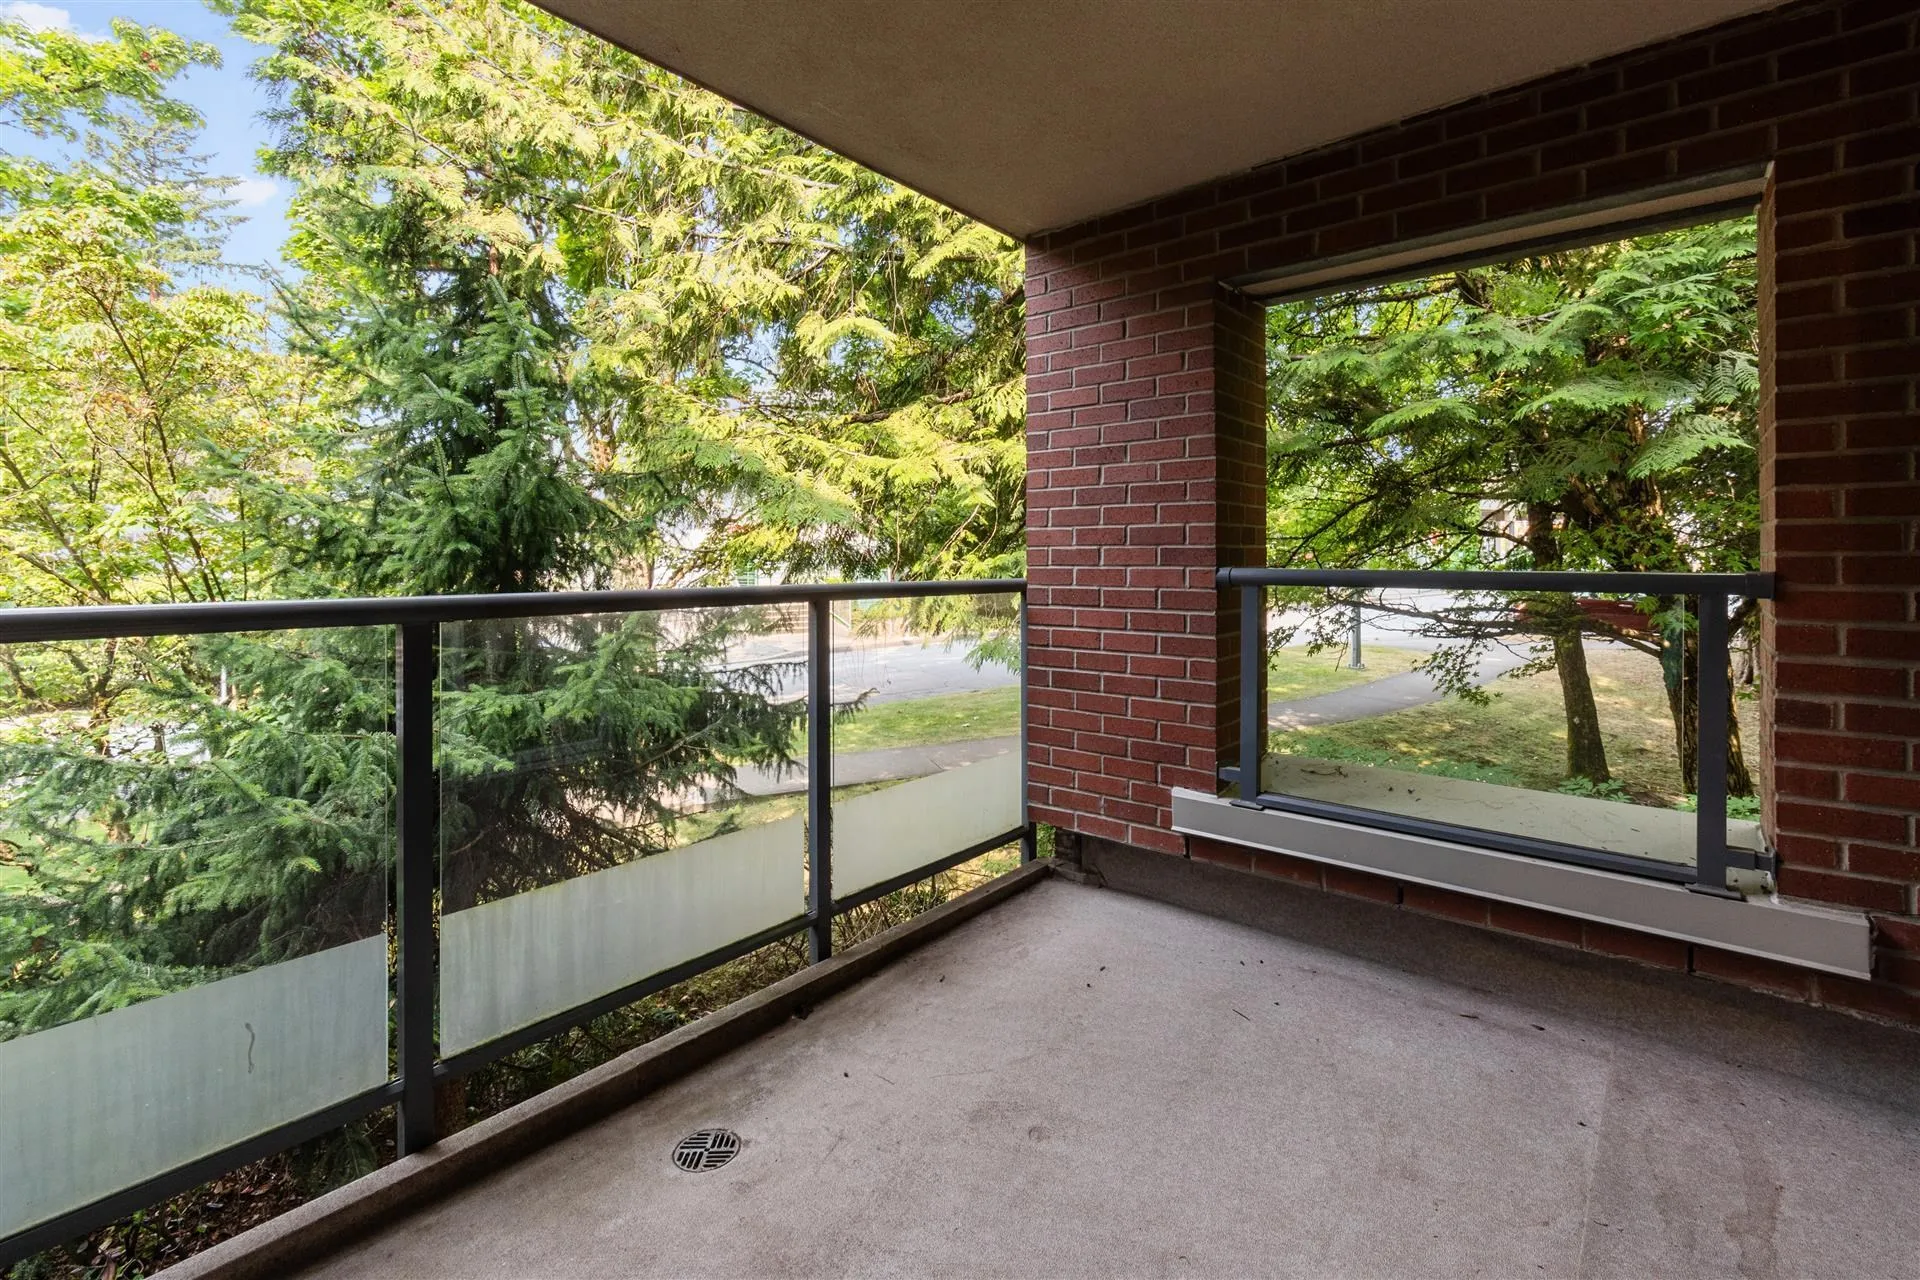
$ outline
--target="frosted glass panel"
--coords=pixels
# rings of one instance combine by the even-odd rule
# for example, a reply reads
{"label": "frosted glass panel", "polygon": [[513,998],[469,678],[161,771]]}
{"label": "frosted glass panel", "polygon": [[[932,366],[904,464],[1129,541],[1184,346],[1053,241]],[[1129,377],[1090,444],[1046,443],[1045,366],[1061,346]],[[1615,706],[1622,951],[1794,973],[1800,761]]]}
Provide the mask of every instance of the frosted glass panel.
{"label": "frosted glass panel", "polygon": [[441,1050],[454,1054],[796,917],[803,911],[804,830],[802,818],[792,817],[725,834],[442,917]]}
{"label": "frosted glass panel", "polygon": [[372,937],[0,1043],[0,1234],[11,1233],[384,1083],[388,1077],[388,992],[386,939]]}
{"label": "frosted glass panel", "polygon": [[1022,826],[1021,745],[1020,597],[1013,593],[855,602],[836,608],[832,670],[833,892],[839,899],[938,861]]}
{"label": "frosted glass panel", "polygon": [[[1694,795],[1697,789],[1698,618],[1675,597],[1530,592],[1395,590],[1364,593],[1301,588],[1273,592],[1267,687],[1270,731],[1261,787],[1272,793],[1690,866],[1695,856]],[[1736,681],[1730,740],[1731,839],[1738,847],[1758,847],[1760,837],[1749,757],[1758,738],[1757,699]],[[1753,665],[1739,640],[1730,679]]]}
{"label": "frosted glass panel", "polygon": [[1016,749],[877,791],[835,800],[833,815],[833,876],[835,897],[843,897],[1022,826],[1021,757]]}

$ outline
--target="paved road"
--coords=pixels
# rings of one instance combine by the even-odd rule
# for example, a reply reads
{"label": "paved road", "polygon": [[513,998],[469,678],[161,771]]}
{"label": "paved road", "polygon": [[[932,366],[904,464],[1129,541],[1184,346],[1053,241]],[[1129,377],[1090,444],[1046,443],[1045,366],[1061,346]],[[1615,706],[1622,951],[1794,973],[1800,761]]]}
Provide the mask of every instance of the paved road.
{"label": "paved road", "polygon": [[[857,641],[835,650],[833,661],[833,700],[842,705],[864,697],[867,705],[1018,686],[1020,674],[994,662],[975,667],[967,660],[971,645],[909,638],[874,642]],[[1017,735],[932,745],[908,745],[835,755],[833,770],[834,786],[917,778],[1019,749]],[[733,661],[758,663],[789,662],[799,665],[783,676],[778,693],[790,697],[805,696],[805,647],[794,648],[792,637],[764,637],[734,652]],[[764,797],[805,792],[809,775],[803,762],[780,772],[759,766],[742,767],[735,777],[735,788],[749,796]]]}
{"label": "paved road", "polygon": [[[1396,616],[1362,609],[1362,635],[1363,657],[1366,646],[1380,644],[1429,653],[1452,641],[1420,634],[1421,619]],[[1436,610],[1452,602],[1455,593],[1424,591],[1396,591],[1383,592],[1380,599],[1395,607]],[[1310,616],[1306,611],[1288,610],[1272,616],[1270,627],[1300,626]],[[1343,624],[1329,632],[1330,637],[1344,642],[1348,633]],[[1303,630],[1295,643],[1304,643],[1309,633]]]}
{"label": "paved road", "polygon": [[[865,696],[869,704],[909,700],[951,693],[974,692],[1017,685],[1020,673],[991,662],[977,669],[968,661],[969,643],[926,642],[918,638],[878,641],[845,641],[834,654],[833,698],[840,705]],[[732,656],[737,663],[785,662],[795,664],[793,671],[782,674],[780,693],[789,697],[803,695],[806,686],[804,637],[777,635],[751,640]],[[1416,633],[1420,620],[1374,614],[1363,616],[1362,646],[1381,644],[1428,653],[1448,642]],[[1411,607],[1435,607],[1450,598],[1446,592],[1386,592],[1390,602]],[[1299,615],[1281,615],[1277,623],[1299,622]],[[1403,704],[1410,706],[1435,699],[1425,696]],[[1406,681],[1394,689],[1411,688],[1417,681]],[[1401,676],[1375,683],[1388,684]]]}
{"label": "paved road", "polygon": [[[1275,728],[1292,729],[1364,719],[1435,702],[1444,696],[1425,673],[1407,672],[1313,697],[1276,704],[1269,708],[1270,722]],[[916,778],[1019,750],[1017,735],[929,745],[908,745],[835,755],[832,782],[837,786]],[[949,682],[960,678],[947,654],[903,662],[908,646],[890,646],[877,663],[902,674],[901,680],[889,686],[889,696],[872,695],[870,702],[933,696],[925,692],[903,693],[900,688],[918,689],[933,683],[938,692],[959,692]],[[737,771],[735,786],[748,796],[763,797],[801,793],[807,789],[808,773],[803,762],[785,771],[750,765]],[[1522,664],[1523,656],[1502,654],[1484,659],[1475,670],[1475,684],[1484,684]],[[993,678],[975,687],[991,688],[1014,682],[1012,674],[999,670],[1004,679]],[[994,672],[973,673],[961,663],[961,671],[984,676]]]}
{"label": "paved road", "polygon": [[[1444,696],[1425,673],[1407,672],[1321,695],[1277,704],[1270,708],[1270,721],[1275,728],[1291,729],[1363,719],[1434,702]],[[836,755],[833,766],[834,786],[916,778],[1019,750],[1017,735],[931,745],[909,745]],[[740,769],[734,784],[747,795],[763,797],[804,792],[807,786],[807,770],[803,764],[781,772],[755,766]],[[1483,660],[1475,670],[1475,684],[1483,684],[1523,663],[1522,656],[1503,654]]]}
{"label": "paved road", "polygon": [[[843,704],[864,695],[870,705],[1017,685],[1019,674],[995,663],[976,669],[967,661],[968,645],[908,639],[865,644],[835,651],[834,700]],[[1445,696],[1426,673],[1406,672],[1320,695],[1270,705],[1270,723],[1276,728],[1293,729],[1365,719],[1435,702]],[[915,778],[1019,749],[1017,736],[931,745],[910,745],[836,755],[833,782],[837,786]],[[805,792],[808,774],[802,763],[782,772],[751,765],[738,771],[736,787],[749,796],[764,797]],[[1363,621],[1363,642],[1431,652],[1443,642],[1415,633],[1416,620],[1386,617]],[[805,662],[805,648],[794,650],[788,637],[769,637],[738,660]],[[1475,669],[1475,684],[1484,684],[1524,663],[1524,656],[1502,652],[1485,658]],[[792,697],[805,693],[804,668],[785,678],[781,691]],[[1441,598],[1433,593],[1395,593],[1409,603]]]}
{"label": "paved road", "polygon": [[[861,641],[835,650],[833,658],[833,695],[835,703],[843,705],[864,696],[869,704],[908,700],[953,693],[976,692],[1019,684],[1019,673],[997,663],[984,663],[977,669],[967,660],[972,646],[966,642],[926,641],[911,639],[876,642]],[[797,646],[790,637],[766,637],[735,652],[732,659],[738,663],[793,663],[795,669],[782,673],[779,692],[788,697],[804,695],[806,684],[804,641]]]}

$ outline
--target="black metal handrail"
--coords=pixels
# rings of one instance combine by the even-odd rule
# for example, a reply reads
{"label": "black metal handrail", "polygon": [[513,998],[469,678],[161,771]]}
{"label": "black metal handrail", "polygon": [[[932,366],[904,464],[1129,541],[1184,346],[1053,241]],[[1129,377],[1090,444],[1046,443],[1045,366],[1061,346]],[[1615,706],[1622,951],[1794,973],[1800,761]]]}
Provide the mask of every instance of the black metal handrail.
{"label": "black metal handrail", "polygon": [[[395,863],[395,1077],[385,1084],[0,1239],[1,1267],[391,1105],[396,1108],[399,1152],[408,1155],[436,1142],[434,1085],[801,931],[808,935],[810,964],[831,956],[833,920],[851,909],[997,847],[1019,840],[1023,863],[1035,857],[1035,829],[1026,810],[1027,617],[1020,609],[1021,825],[856,893],[832,895],[831,606],[837,602],[964,595],[1026,595],[1025,579],[734,586],[641,590],[0,609],[0,644],[392,625],[397,633],[395,701],[397,853]],[[439,949],[433,906],[439,795],[435,774],[434,697],[439,678],[439,627],[442,623],[788,604],[808,605],[807,855],[809,888],[805,910],[786,922],[445,1059],[438,1055],[434,1011]]]}
{"label": "black metal handrail", "polygon": [[470,595],[446,595],[0,609],[0,644],[361,626],[421,624],[721,607],[1025,592],[1025,579],[982,579],[976,580],[829,583]]}
{"label": "black metal handrail", "polygon": [[1772,598],[1775,576],[1769,573],[1718,574],[1714,573],[1539,571],[1357,570],[1241,567],[1221,569],[1215,574],[1218,587],[1295,586],[1514,592],[1526,591],[1689,596],[1716,593],[1730,597]]}
{"label": "black metal handrail", "polygon": [[[1728,600],[1735,598],[1771,599],[1776,584],[1772,573],[1702,574],[1655,572],[1372,570],[1239,567],[1217,570],[1216,586],[1241,592],[1239,761],[1218,771],[1220,782],[1239,788],[1238,804],[1306,815],[1662,880],[1715,896],[1740,897],[1728,884],[1728,873],[1735,868],[1771,870],[1771,858],[1728,847],[1726,836],[1728,717]],[[1400,589],[1514,593],[1541,592],[1686,597],[1693,600],[1699,622],[1699,667],[1695,860],[1692,869],[1654,859],[1264,791],[1259,781],[1266,736],[1264,707],[1266,590],[1275,587],[1346,588],[1360,590]]]}

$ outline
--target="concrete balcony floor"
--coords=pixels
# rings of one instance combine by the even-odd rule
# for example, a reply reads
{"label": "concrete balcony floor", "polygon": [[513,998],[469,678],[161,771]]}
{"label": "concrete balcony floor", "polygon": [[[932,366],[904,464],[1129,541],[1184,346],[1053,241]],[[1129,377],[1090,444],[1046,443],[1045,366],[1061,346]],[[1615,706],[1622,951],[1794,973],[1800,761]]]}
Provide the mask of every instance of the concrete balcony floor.
{"label": "concrete balcony floor", "polygon": [[[1752,995],[1331,897],[1298,892],[1265,909],[1277,935],[1155,901],[1051,878],[697,1073],[307,1270],[306,1277],[747,1275],[1920,1276],[1920,1037]],[[681,1173],[668,1160],[676,1140],[704,1125],[737,1130],[745,1150],[716,1172]],[[1223,914],[1250,911],[1217,881]]]}

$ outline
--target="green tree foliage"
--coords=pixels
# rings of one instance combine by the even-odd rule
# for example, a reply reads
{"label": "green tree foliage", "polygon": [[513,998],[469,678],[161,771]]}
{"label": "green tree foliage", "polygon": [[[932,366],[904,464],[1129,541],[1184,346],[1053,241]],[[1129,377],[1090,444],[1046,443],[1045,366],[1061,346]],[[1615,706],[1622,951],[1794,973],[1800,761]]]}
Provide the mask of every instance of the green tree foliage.
{"label": "green tree foliage", "polygon": [[[364,589],[486,593],[679,581],[739,563],[733,511],[774,508],[787,520],[843,519],[743,412],[756,381],[747,352],[777,345],[781,323],[818,321],[798,286],[813,274],[829,295],[845,264],[818,257],[852,215],[822,209],[835,180],[816,149],[532,9],[488,3],[423,7],[339,3],[316,25],[309,6],[257,2],[238,9],[240,27],[276,45],[263,73],[286,90],[273,166],[297,183],[295,258],[308,274],[284,299],[302,350],[346,372],[361,468],[294,521],[309,562]],[[486,628],[484,642],[444,650],[447,811],[446,845],[464,860],[444,903],[459,905],[656,849],[671,825],[668,802],[731,768],[720,760],[780,761],[798,705],[773,701],[774,672],[724,670],[725,647],[759,619],[738,612],[699,616],[697,627],[658,619]],[[800,529],[771,566],[801,573],[847,567],[793,556]]]}
{"label": "green tree foliage", "polygon": [[[68,143],[63,163],[12,154],[0,159],[0,446],[0,599],[12,606],[221,601],[253,595],[261,551],[234,476],[287,481],[307,469],[295,429],[315,408],[315,368],[272,348],[257,297],[194,278],[219,252],[222,179],[210,179],[187,146],[198,117],[167,94],[170,79],[216,52],[123,20],[101,42],[7,23],[0,37],[0,118],[15,129]],[[9,647],[0,709],[0,933],[0,1036],[129,1003],[248,963],[295,953],[379,927],[386,821],[385,712],[363,678],[307,644],[156,639]]]}
{"label": "green tree foliage", "polygon": [[[1721,223],[1341,294],[1271,311],[1273,562],[1338,567],[1447,567],[1697,571],[1743,571],[1756,563],[1754,225],[1750,220]],[[1516,618],[1506,602],[1480,601],[1426,614],[1428,627],[1463,644],[1443,665],[1459,685],[1475,647],[1516,632],[1545,638],[1566,693],[1570,775],[1603,783],[1607,772],[1580,635],[1612,634],[1562,598],[1540,597]],[[1691,680],[1680,680],[1692,643],[1678,600],[1655,601],[1659,638],[1614,637],[1664,654],[1690,783],[1692,779]],[[1731,769],[1737,795],[1751,791],[1737,748]]]}
{"label": "green tree foliage", "polygon": [[[221,0],[236,29],[264,46],[258,73],[282,96],[264,163],[293,186],[292,277],[271,301],[203,282],[220,259],[223,185],[191,153],[197,119],[167,84],[214,51],[126,21],[104,43],[8,27],[0,41],[0,106],[12,124],[74,143],[63,162],[0,157],[0,410],[5,413],[0,501],[11,605],[525,590],[695,583],[736,574],[937,576],[1018,572],[1022,493],[1019,251],[1011,242],[520,3]],[[362,630],[13,648],[0,717],[0,1038],[382,929],[392,850],[391,638]],[[730,660],[741,639],[777,621],[750,610],[467,626],[444,636],[438,708],[446,910],[660,850],[690,796],[723,789],[736,764],[785,760],[802,707],[777,695],[792,672]]]}
{"label": "green tree foliage", "polygon": [[227,599],[246,594],[246,527],[227,490],[227,474],[235,464],[273,475],[288,464],[286,422],[301,416],[307,370],[264,352],[264,320],[253,295],[182,278],[215,245],[222,180],[209,180],[175,134],[193,122],[190,110],[164,96],[166,79],[215,56],[214,51],[121,21],[111,42],[8,25],[0,42],[0,125],[67,142],[82,152],[65,164],[0,154],[0,508],[0,557],[7,561],[0,599],[15,606]]}
{"label": "green tree foliage", "polygon": [[[172,76],[216,57],[213,49],[123,20],[100,42],[8,23],[0,34],[0,119],[13,128],[69,144],[65,163],[12,154],[0,159],[0,552],[0,600],[11,606],[213,601],[246,597],[255,553],[230,481],[236,466],[268,475],[299,466],[286,426],[307,411],[312,370],[265,349],[265,318],[252,295],[188,278],[217,251],[221,183],[184,146],[198,118],[166,92]],[[230,641],[214,646],[164,639],[17,647],[0,654],[7,676],[0,702],[0,963],[0,1035],[135,1001],[328,932],[343,895],[367,894],[365,875],[311,876],[357,842],[289,829],[287,807],[337,772],[320,809],[320,826],[367,837],[386,793],[357,759],[334,759],[341,727],[368,718],[349,700],[310,698],[292,721],[284,704],[241,726],[234,693],[252,656]],[[328,671],[285,658],[281,704]],[[204,928],[177,930],[161,922],[194,902],[219,904]],[[185,767],[193,755],[248,759],[244,770]],[[224,699],[205,697],[208,672],[231,667]]]}
{"label": "green tree foliage", "polygon": [[[475,536],[447,511],[378,509],[372,496],[334,519],[333,537],[376,539],[353,553],[358,563],[486,589],[522,589],[544,576],[588,583],[618,578],[662,585],[739,572],[906,577],[1003,573],[1019,565],[1023,474],[1019,251],[1010,241],[522,3],[247,0],[236,7],[238,29],[274,46],[263,73],[286,93],[272,166],[298,183],[293,257],[310,273],[289,307],[314,345],[367,380],[368,495],[426,495],[444,475],[473,519],[533,520],[548,537],[495,564],[465,563],[466,546],[515,544],[510,529]],[[402,569],[425,546],[447,563]],[[498,433],[501,455],[474,446]]]}

